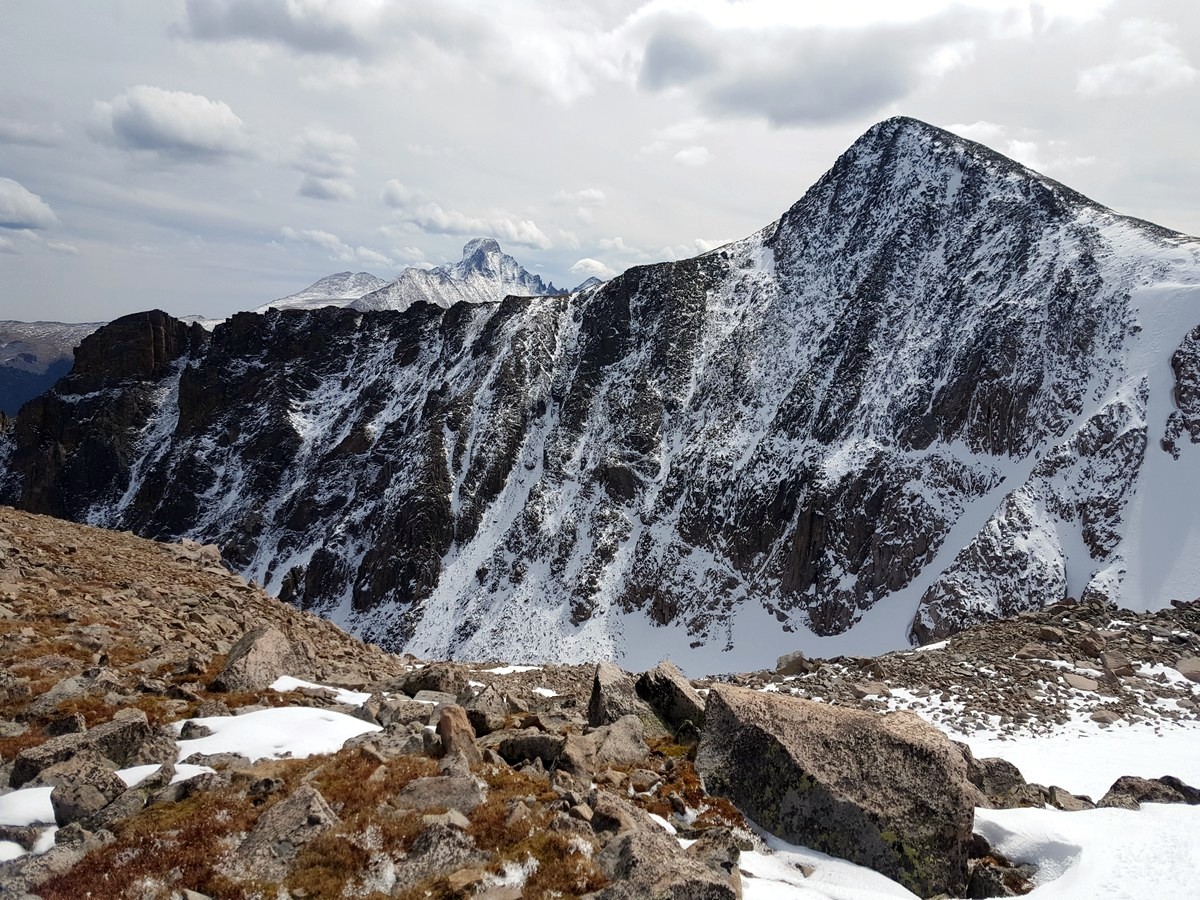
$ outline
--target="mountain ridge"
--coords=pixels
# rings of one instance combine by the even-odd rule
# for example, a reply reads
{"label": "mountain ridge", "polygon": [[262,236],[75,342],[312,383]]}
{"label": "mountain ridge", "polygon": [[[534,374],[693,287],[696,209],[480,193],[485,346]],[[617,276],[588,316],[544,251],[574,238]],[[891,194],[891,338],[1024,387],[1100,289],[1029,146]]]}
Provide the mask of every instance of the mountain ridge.
{"label": "mountain ridge", "polygon": [[782,218],[747,238],[686,261],[639,266],[586,293],[365,314],[352,309],[238,315],[176,360],[174,373],[125,390],[136,412],[113,439],[125,458],[75,499],[61,493],[88,465],[87,431],[58,444],[61,469],[39,470],[31,460],[45,456],[30,422],[79,415],[71,380],[0,447],[4,497],[24,505],[62,496],[65,515],[160,536],[186,535],[217,542],[239,569],[283,596],[378,642],[432,656],[645,660],[665,653],[706,671],[753,668],[752,657],[799,647],[820,654],[880,652],[1069,596],[1106,597],[1146,608],[1200,591],[1191,523],[1180,519],[1170,559],[1155,551],[1166,484],[1200,496],[1195,422],[1200,421],[1200,340],[1200,247],[1195,240],[1117,214],[987,149],[913,120],[893,119],[871,128]]}
{"label": "mountain ridge", "polygon": [[408,267],[392,282],[362,296],[350,305],[360,311],[383,310],[402,310],[421,300],[446,309],[458,302],[498,302],[508,296],[547,296],[567,293],[543,282],[540,276],[530,273],[513,257],[504,253],[495,238],[473,238],[464,246],[461,260],[429,269]]}

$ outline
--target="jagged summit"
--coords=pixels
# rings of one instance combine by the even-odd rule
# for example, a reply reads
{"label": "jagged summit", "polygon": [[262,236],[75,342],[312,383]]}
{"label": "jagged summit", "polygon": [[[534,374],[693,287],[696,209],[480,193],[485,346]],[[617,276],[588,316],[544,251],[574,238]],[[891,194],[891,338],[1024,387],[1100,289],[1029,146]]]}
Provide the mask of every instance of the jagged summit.
{"label": "jagged summit", "polygon": [[509,295],[524,296],[549,296],[563,293],[551,283],[547,284],[537,275],[529,272],[513,257],[503,252],[497,239],[480,237],[471,240],[464,246],[461,260],[430,269],[407,268],[396,280],[361,298],[352,305],[359,310],[404,309],[421,300],[446,309],[458,302],[480,303],[498,301]]}

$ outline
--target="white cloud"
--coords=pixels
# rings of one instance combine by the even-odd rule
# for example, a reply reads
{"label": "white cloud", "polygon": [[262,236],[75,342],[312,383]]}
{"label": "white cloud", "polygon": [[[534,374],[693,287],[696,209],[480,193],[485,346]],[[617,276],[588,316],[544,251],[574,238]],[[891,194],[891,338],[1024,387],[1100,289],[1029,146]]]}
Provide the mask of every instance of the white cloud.
{"label": "white cloud", "polygon": [[0,253],[11,254],[16,254],[17,252],[15,244],[10,238],[0,235]]}
{"label": "white cloud", "polygon": [[356,193],[351,180],[354,176],[358,145],[353,136],[335,132],[319,126],[309,126],[295,141],[295,153],[292,165],[303,174],[299,192],[302,196],[323,200],[350,200]]}
{"label": "white cloud", "polygon": [[698,145],[693,145],[680,150],[673,156],[674,161],[679,164],[690,167],[700,167],[706,165],[710,160],[711,154],[707,147]]}
{"label": "white cloud", "polygon": [[39,196],[28,190],[18,182],[8,178],[0,177],[0,228],[15,229],[45,229],[57,224],[58,220],[50,206]]}
{"label": "white cloud", "polygon": [[572,273],[607,280],[616,275],[617,271],[599,260],[588,257],[584,257],[573,264],[570,270]]}
{"label": "white cloud", "polygon": [[155,155],[160,158],[187,161],[215,161],[249,151],[245,125],[226,103],[188,92],[165,90],[154,86],[138,85],[109,101],[95,103],[96,119],[94,133],[102,139],[127,150]]}
{"label": "white cloud", "polygon": [[552,248],[553,242],[532,220],[513,217],[503,213],[494,214],[486,217],[472,216],[455,209],[444,209],[436,203],[428,203],[408,212],[408,221],[427,233],[466,236],[493,236],[505,242],[543,250]]}
{"label": "white cloud", "polygon": [[1095,163],[1095,157],[1072,153],[1069,143],[1061,139],[1045,138],[1036,130],[1027,128],[1014,130],[1000,124],[983,121],[970,124],[955,124],[947,126],[947,130],[990,147],[1032,169],[1049,174],[1062,173]]}
{"label": "white cloud", "polygon": [[329,2],[325,0],[186,0],[186,19],[176,29],[180,35],[207,41],[244,40],[286,46],[304,53],[354,54],[362,52],[372,44],[371,32],[379,20],[382,4],[375,2]]}
{"label": "white cloud", "polygon": [[302,179],[298,191],[299,195],[314,199],[332,201],[344,201],[353,199],[356,195],[354,187],[348,182],[340,179],[322,178],[309,175],[305,175]]}
{"label": "white cloud", "polygon": [[586,188],[576,191],[559,190],[552,199],[557,203],[565,205],[575,205],[593,207],[603,206],[607,199],[604,191],[598,188]]}
{"label": "white cloud", "polygon": [[991,146],[1005,135],[1007,129],[1001,125],[981,120],[969,124],[963,123],[953,124],[946,126],[947,130],[962,137]]}
{"label": "white cloud", "polygon": [[682,244],[671,246],[665,246],[659,250],[659,256],[666,260],[674,260],[687,259],[713,250],[730,242],[728,239],[713,239],[695,238],[691,244]]}
{"label": "white cloud", "polygon": [[52,146],[60,143],[65,134],[62,128],[58,123],[45,124],[28,122],[20,120],[5,118],[0,118],[0,144],[13,144],[35,146]]}
{"label": "white cloud", "polygon": [[567,206],[573,206],[576,217],[584,222],[589,223],[594,220],[594,211],[605,205],[607,199],[604,191],[598,188],[585,188],[577,191],[569,191],[561,190],[555,193],[552,199],[555,204]]}
{"label": "white cloud", "polygon": [[80,250],[76,245],[64,242],[48,241],[46,245],[52,251],[68,255],[80,255]]}
{"label": "white cloud", "polygon": [[385,183],[382,195],[383,202],[388,206],[399,209],[409,208],[420,200],[420,193],[404,184],[397,179],[391,179]]}
{"label": "white cloud", "polygon": [[1141,20],[1134,20],[1122,24],[1123,45],[1143,52],[1086,69],[1080,73],[1077,84],[1077,93],[1088,98],[1106,98],[1159,93],[1193,84],[1200,77],[1200,73],[1188,60],[1180,47],[1171,40],[1172,30],[1163,24]]}
{"label": "white cloud", "polygon": [[353,247],[344,242],[335,234],[321,230],[296,229],[286,225],[281,230],[282,237],[291,242],[310,245],[325,250],[332,259],[347,263],[365,263],[371,265],[391,267],[395,264],[388,256],[378,251],[362,246]]}

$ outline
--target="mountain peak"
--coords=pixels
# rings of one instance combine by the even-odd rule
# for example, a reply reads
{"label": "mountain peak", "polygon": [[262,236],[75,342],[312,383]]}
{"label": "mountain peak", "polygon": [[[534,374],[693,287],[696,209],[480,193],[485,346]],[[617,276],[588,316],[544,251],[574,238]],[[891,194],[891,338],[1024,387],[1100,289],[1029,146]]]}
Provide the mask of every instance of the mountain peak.
{"label": "mountain peak", "polygon": [[477,257],[484,257],[492,255],[498,255],[502,253],[500,246],[497,240],[493,238],[474,238],[467,242],[463,249],[462,260],[466,262]]}

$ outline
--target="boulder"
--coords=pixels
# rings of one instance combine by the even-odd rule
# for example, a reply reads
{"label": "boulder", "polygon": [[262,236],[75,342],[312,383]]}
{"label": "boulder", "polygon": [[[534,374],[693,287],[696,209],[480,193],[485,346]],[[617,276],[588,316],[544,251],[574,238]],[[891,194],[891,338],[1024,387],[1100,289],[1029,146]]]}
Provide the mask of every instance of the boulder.
{"label": "boulder", "polygon": [[281,880],[286,874],[299,849],[320,835],[340,824],[340,820],[317,789],[309,785],[303,785],[290,796],[268,809],[241,843],[226,866],[231,877],[262,881]]}
{"label": "boulder", "polygon": [[434,663],[405,673],[381,685],[384,691],[401,692],[413,697],[422,691],[430,691],[453,695],[454,699],[466,689],[469,678],[467,670],[463,666],[452,663]]}
{"label": "boulder", "polygon": [[266,689],[282,675],[294,675],[307,668],[306,663],[297,652],[289,638],[274,625],[264,625],[255,628],[243,635],[232,647],[222,670],[210,685],[211,690],[226,692],[261,691]]}
{"label": "boulder", "polygon": [[1077,690],[1094,692],[1098,690],[1099,685],[1097,681],[1082,675],[1070,672],[1064,672],[1062,675],[1063,680],[1068,686]]}
{"label": "boulder", "polygon": [[661,829],[654,827],[643,830],[626,832],[611,840],[596,857],[597,866],[614,884],[590,896],[596,900],[719,900],[737,900],[740,894],[728,872],[708,863],[701,854],[691,855],[683,852],[674,838]]}
{"label": "boulder", "polygon": [[566,737],[543,732],[535,728],[528,728],[519,731],[507,730],[492,733],[480,741],[481,746],[494,750],[509,764],[514,766],[527,761],[539,760],[548,769],[556,763],[566,744]]}
{"label": "boulder", "polygon": [[468,719],[466,711],[462,707],[455,705],[447,705],[442,708],[436,730],[442,741],[442,747],[446,756],[461,755],[469,765],[476,765],[482,762],[481,753],[475,741],[475,733]]}
{"label": "boulder", "polygon": [[1060,787],[1052,785],[1047,790],[1047,801],[1056,808],[1065,811],[1082,811],[1096,808],[1095,804],[1086,796],[1072,794]]}
{"label": "boulder", "polygon": [[1122,776],[1116,780],[1097,805],[1102,808],[1116,808],[1137,809],[1141,803],[1182,803],[1195,804],[1200,801],[1200,792],[1175,778],[1148,779],[1135,776]]}
{"label": "boulder", "polygon": [[79,752],[89,750],[109,760],[118,767],[129,765],[143,744],[153,733],[144,712],[138,709],[128,708],[119,711],[112,720],[97,726],[86,733],[71,733],[52,738],[41,744],[21,751],[14,760],[10,781],[12,787],[17,788],[36,778],[41,771],[54,764],[66,761]]}
{"label": "boulder", "polygon": [[67,761],[55,766],[57,782],[49,796],[57,825],[63,826],[86,819],[98,812],[126,791],[126,785],[111,767],[110,762],[92,751],[85,751],[76,754]]}
{"label": "boulder", "polygon": [[649,755],[650,749],[645,742],[644,728],[641,719],[634,715],[628,715],[594,733],[596,737],[596,748],[593,758],[593,765],[599,767],[625,766],[641,764]]}
{"label": "boulder", "polygon": [[599,663],[596,668],[588,708],[588,724],[593,727],[611,724],[626,715],[636,715],[642,720],[648,732],[656,736],[666,734],[666,730],[649,705],[638,696],[634,680],[628,673],[609,663]]}
{"label": "boulder", "polygon": [[636,694],[653,709],[665,724],[675,730],[688,721],[699,727],[703,725],[704,701],[679,669],[671,661],[664,661],[644,673],[635,681]]}
{"label": "boulder", "polygon": [[793,676],[810,673],[816,669],[817,665],[806,658],[805,654],[799,651],[795,651],[778,657],[775,667],[774,674],[779,677]]}
{"label": "boulder", "polygon": [[478,779],[470,775],[424,776],[413,780],[396,795],[395,805],[400,808],[419,810],[433,808],[455,809],[465,814],[469,813],[485,801],[487,796],[486,786]]}
{"label": "boulder", "polygon": [[487,685],[476,695],[463,704],[470,722],[478,737],[482,737],[494,731],[504,728],[509,714],[508,702],[496,685]]}
{"label": "boulder", "polygon": [[975,792],[970,784],[963,755],[942,732],[910,713],[876,714],[718,684],[709,694],[703,735],[695,763],[709,793],[727,797],[760,826],[788,841],[808,846],[874,869],[924,897],[945,892],[959,896],[967,880],[967,854],[972,832]]}
{"label": "boulder", "polygon": [[1179,659],[1174,667],[1185,677],[1194,682],[1200,683],[1200,657],[1188,656]]}
{"label": "boulder", "polygon": [[1111,678],[1129,677],[1134,675],[1134,667],[1128,658],[1115,650],[1104,650],[1099,655],[1100,663],[1105,674]]}

